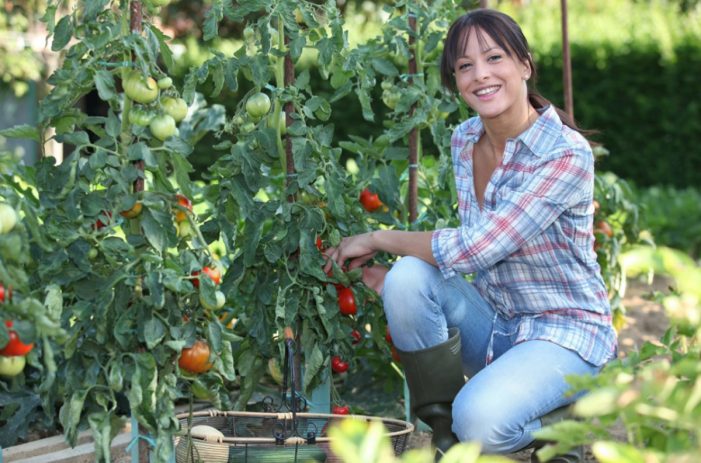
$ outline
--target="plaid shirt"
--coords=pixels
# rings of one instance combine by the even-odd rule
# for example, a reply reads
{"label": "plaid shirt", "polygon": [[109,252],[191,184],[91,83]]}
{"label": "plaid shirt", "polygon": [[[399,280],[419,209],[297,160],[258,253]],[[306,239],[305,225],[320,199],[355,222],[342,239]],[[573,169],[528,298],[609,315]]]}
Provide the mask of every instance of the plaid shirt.
{"label": "plaid shirt", "polygon": [[484,203],[481,211],[475,197],[471,159],[474,146],[484,132],[480,117],[474,117],[460,124],[453,133],[451,147],[458,199],[460,227],[436,230],[432,236],[432,251],[442,273],[447,279],[459,273],[475,273],[475,287],[500,316],[516,323],[516,343],[528,340],[546,340],[577,352],[583,359],[599,367],[616,355],[617,337],[612,326],[607,291],[602,279],[593,246],[593,200],[594,160],[589,144],[580,134],[563,125],[552,106],[544,109],[535,123],[516,138],[507,140],[502,164],[495,169],[484,193]]}

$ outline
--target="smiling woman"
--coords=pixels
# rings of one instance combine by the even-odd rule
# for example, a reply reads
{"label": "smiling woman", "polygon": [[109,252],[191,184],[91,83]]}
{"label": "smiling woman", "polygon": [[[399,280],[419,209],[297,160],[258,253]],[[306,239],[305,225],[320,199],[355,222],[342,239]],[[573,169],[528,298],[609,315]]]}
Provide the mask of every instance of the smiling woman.
{"label": "smiling woman", "polygon": [[[478,114],[454,129],[451,146],[461,226],[426,232],[383,230],[343,238],[338,246],[327,248],[326,253],[335,263],[357,269],[381,251],[403,256],[386,275],[382,292],[385,313],[411,394],[412,411],[433,429],[433,444],[441,454],[458,441],[479,441],[486,453],[509,453],[535,445],[533,433],[564,414],[562,409],[577,398],[568,394],[567,375],[592,375],[617,354],[607,294],[596,259],[592,229],[594,177],[593,156],[590,145],[570,119],[536,92],[533,82],[537,73],[527,42],[518,24],[501,12],[479,8],[457,19],[448,30],[441,62],[442,83]],[[581,449],[577,449],[555,461],[581,461]],[[464,274],[475,274],[474,282],[466,282]],[[471,378],[466,384],[463,373]]]}

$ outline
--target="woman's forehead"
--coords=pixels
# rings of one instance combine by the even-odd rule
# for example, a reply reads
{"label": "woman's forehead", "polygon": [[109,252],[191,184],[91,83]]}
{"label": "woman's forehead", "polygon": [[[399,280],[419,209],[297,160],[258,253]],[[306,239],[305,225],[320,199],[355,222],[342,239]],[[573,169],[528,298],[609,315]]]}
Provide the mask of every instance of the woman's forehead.
{"label": "woman's forehead", "polygon": [[475,45],[475,41],[478,46],[481,53],[482,53],[495,48],[501,48],[500,44],[491,37],[487,32],[480,28],[475,26],[470,26],[463,31],[459,43],[459,55],[468,55],[468,47]]}

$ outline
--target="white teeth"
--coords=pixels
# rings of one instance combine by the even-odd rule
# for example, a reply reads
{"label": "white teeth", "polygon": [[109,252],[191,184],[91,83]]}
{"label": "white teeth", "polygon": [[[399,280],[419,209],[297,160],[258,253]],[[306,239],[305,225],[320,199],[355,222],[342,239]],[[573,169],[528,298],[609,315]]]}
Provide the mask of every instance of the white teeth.
{"label": "white teeth", "polygon": [[500,88],[497,86],[492,86],[490,87],[484,88],[477,91],[475,93],[477,96],[481,96],[495,93]]}

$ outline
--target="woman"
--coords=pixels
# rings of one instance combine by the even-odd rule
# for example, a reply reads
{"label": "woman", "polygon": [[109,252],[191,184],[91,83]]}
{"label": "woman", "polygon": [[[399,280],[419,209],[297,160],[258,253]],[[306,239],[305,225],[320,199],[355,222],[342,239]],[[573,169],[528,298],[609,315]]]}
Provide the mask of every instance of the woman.
{"label": "woman", "polygon": [[[340,265],[350,260],[349,268],[360,267],[379,251],[402,256],[385,277],[382,295],[390,330],[404,367],[415,414],[433,428],[435,446],[443,452],[456,441],[479,441],[486,453],[510,453],[533,445],[533,433],[556,418],[558,411],[573,401],[565,376],[595,374],[616,354],[616,336],[612,327],[607,294],[593,248],[593,201],[594,161],[590,146],[570,119],[527,85],[535,78],[535,67],[520,27],[507,14],[479,8],[454,21],[446,37],[441,66],[443,85],[457,94],[478,114],[455,128],[451,145],[461,224],[459,228],[420,232],[382,230],[344,238],[337,248],[329,249],[326,254]],[[558,461],[578,461],[576,452]],[[475,274],[473,283],[465,281],[464,274]]]}

